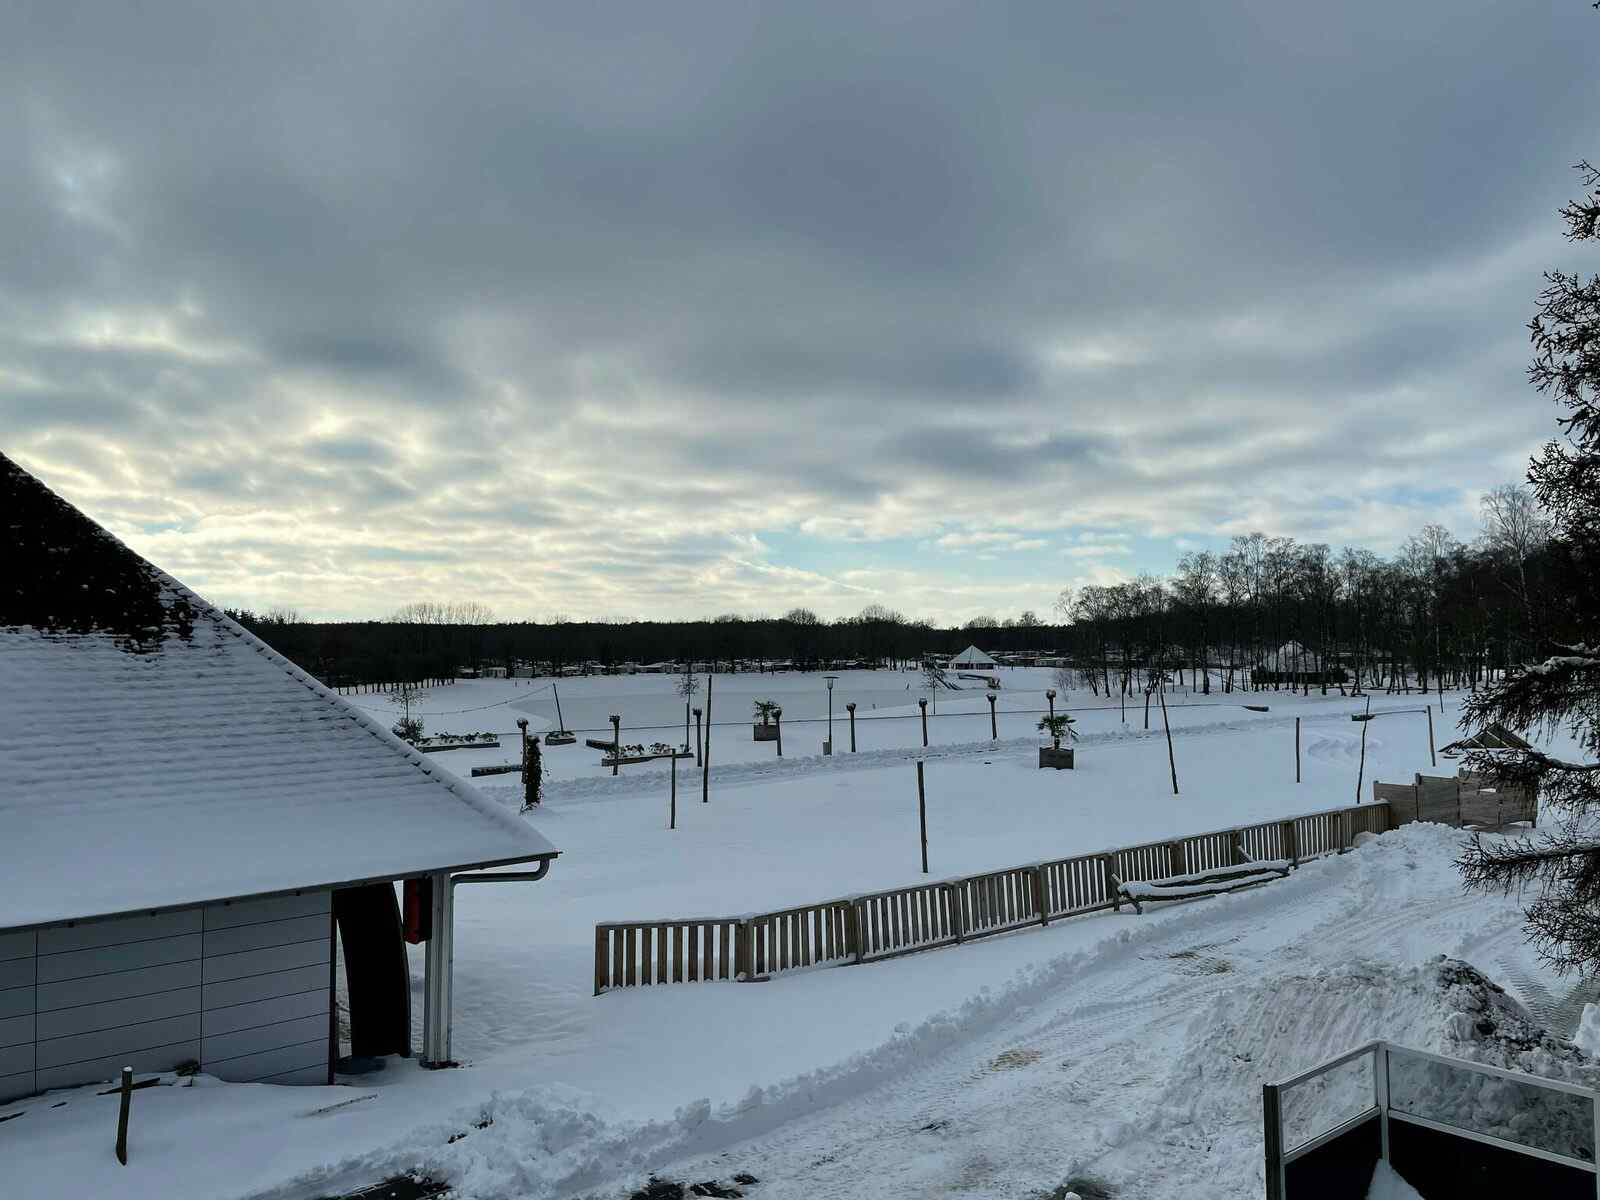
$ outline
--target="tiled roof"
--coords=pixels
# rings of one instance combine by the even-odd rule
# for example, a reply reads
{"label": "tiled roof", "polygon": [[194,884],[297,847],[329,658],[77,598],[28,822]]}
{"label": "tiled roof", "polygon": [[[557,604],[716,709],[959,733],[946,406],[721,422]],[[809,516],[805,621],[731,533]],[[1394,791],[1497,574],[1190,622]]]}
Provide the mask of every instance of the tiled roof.
{"label": "tiled roof", "polygon": [[436,766],[187,589],[145,562],[0,454],[0,560],[7,564],[0,597],[0,928],[552,855],[554,848],[518,816]]}

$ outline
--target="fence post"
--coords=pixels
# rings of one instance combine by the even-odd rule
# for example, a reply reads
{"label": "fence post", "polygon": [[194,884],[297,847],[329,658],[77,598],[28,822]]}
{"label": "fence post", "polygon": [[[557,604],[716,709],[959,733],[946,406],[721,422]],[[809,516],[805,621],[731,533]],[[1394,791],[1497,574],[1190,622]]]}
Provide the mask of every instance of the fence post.
{"label": "fence post", "polygon": [[735,981],[746,981],[753,978],[753,949],[750,922],[750,918],[740,918],[735,928]]}
{"label": "fence post", "polygon": [[1282,1156],[1281,1103],[1278,1085],[1263,1084],[1263,1120],[1265,1171],[1265,1192],[1267,1200],[1284,1200],[1284,1171]]}
{"label": "fence post", "polygon": [[609,967],[609,947],[607,933],[603,927],[597,925],[595,940],[595,988],[594,995],[598,996],[607,988],[609,981],[608,973]]}
{"label": "fence post", "polygon": [[1280,822],[1280,840],[1283,856],[1289,859],[1294,867],[1298,867],[1298,852],[1295,825],[1293,818]]}
{"label": "fence post", "polygon": [[133,1086],[133,1067],[125,1066],[121,1069],[120,1084],[120,1105],[115,1150],[118,1161],[125,1166],[128,1160],[127,1144],[131,1097]]}
{"label": "fence post", "polygon": [[1244,865],[1247,861],[1242,846],[1242,829],[1229,830],[1230,860],[1232,865]]}
{"label": "fence post", "polygon": [[1048,925],[1050,907],[1048,893],[1048,884],[1047,871],[1044,865],[1040,864],[1033,868],[1039,915],[1041,925]]}
{"label": "fence post", "polygon": [[1120,900],[1116,875],[1115,852],[1102,855],[1106,891],[1107,889],[1108,897],[1112,902],[1115,911],[1120,912]]}
{"label": "fence post", "polygon": [[1169,876],[1180,876],[1188,873],[1186,856],[1182,841],[1167,842],[1167,849],[1169,864]]}
{"label": "fence post", "polygon": [[950,900],[951,917],[955,943],[960,944],[964,939],[966,924],[962,890],[959,884],[947,884],[943,885]]}
{"label": "fence post", "polygon": [[854,962],[858,964],[862,962],[864,957],[864,948],[862,912],[863,901],[855,899],[848,903],[846,930],[847,950],[853,954]]}

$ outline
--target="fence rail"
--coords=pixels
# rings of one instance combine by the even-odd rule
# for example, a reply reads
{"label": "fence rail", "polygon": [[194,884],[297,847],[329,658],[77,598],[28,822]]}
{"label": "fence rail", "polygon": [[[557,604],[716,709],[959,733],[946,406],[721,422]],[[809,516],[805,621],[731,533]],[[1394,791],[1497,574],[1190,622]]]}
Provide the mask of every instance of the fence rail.
{"label": "fence rail", "polygon": [[1399,823],[1387,802],[1381,802],[947,879],[738,917],[602,923],[596,926],[595,994],[621,987],[721,980],[752,980],[807,967],[876,961],[1048,923],[1053,920],[1121,906],[1116,884],[1165,878],[1256,861],[1300,862],[1350,848],[1357,833],[1381,833]]}

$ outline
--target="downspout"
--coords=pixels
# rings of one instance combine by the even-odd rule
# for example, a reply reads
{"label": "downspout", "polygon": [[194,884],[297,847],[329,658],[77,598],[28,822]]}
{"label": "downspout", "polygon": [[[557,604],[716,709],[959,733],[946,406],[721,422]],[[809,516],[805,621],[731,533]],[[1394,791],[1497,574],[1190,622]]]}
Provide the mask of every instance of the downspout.
{"label": "downspout", "polygon": [[456,1066],[451,1057],[451,1021],[452,997],[454,888],[459,883],[534,882],[543,879],[549,870],[552,858],[545,858],[532,871],[471,873],[452,876],[450,872],[436,872],[429,876],[432,886],[430,936],[426,944],[425,959],[423,1049],[421,1065],[429,1069]]}

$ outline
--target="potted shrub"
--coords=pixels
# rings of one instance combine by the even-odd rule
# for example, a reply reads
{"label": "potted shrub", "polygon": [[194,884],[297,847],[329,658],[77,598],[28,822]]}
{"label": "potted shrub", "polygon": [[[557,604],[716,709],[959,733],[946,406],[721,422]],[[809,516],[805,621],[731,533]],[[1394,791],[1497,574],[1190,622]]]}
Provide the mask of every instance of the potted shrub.
{"label": "potted shrub", "polygon": [[[1037,728],[1050,734],[1053,744],[1049,747],[1039,747],[1039,768],[1074,769],[1074,751],[1069,744],[1077,736],[1072,728],[1075,719],[1063,713],[1041,717]],[[1063,738],[1070,742],[1066,749],[1061,746]]]}
{"label": "potted shrub", "polygon": [[753,727],[753,740],[757,742],[774,741],[778,738],[778,728],[773,722],[774,715],[779,709],[779,705],[771,699],[756,700],[753,706],[754,714],[761,719]]}

